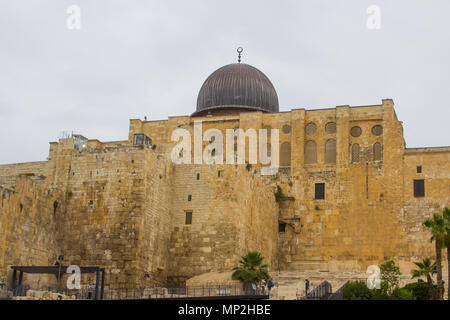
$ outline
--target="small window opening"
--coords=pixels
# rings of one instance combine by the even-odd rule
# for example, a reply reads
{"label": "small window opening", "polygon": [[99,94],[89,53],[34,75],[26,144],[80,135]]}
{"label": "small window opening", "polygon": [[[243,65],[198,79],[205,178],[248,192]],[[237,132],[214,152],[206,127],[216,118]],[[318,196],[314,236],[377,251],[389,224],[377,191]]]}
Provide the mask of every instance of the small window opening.
{"label": "small window opening", "polygon": [[325,183],[316,183],[315,186],[315,199],[317,200],[321,199],[325,199]]}
{"label": "small window opening", "polygon": [[424,197],[425,195],[425,189],[424,180],[414,180],[414,197]]}
{"label": "small window opening", "polygon": [[185,224],[187,225],[191,225],[192,223],[192,211],[186,211],[185,214]]}

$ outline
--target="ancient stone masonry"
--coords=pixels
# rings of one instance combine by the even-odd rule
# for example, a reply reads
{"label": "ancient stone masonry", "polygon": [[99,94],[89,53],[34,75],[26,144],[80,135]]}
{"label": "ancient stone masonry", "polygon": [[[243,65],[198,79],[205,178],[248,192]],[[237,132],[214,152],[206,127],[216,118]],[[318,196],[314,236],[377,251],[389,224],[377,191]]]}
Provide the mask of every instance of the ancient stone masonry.
{"label": "ancient stone masonry", "polygon": [[[394,258],[407,276],[416,260],[435,255],[428,232],[421,226],[424,219],[450,205],[450,147],[407,149],[404,143],[402,123],[397,119],[392,99],[384,99],[380,105],[357,107],[344,106],[315,110],[295,109],[288,112],[255,111],[234,105],[200,115],[175,117],[160,121],[130,120],[129,138],[124,141],[103,142],[85,139],[80,145],[78,135],[50,143],[49,161],[0,166],[0,277],[11,280],[10,265],[52,265],[59,255],[63,255],[65,264],[103,267],[106,271],[106,286],[112,288],[139,288],[146,286],[184,285],[188,279],[196,277],[194,282],[212,278],[201,274],[228,274],[247,250],[258,250],[263,254],[271,272],[297,279],[295,272],[310,274],[321,272],[335,276],[338,284],[354,274],[362,275],[368,266]],[[280,168],[276,174],[264,175],[262,163],[249,164],[247,142],[245,164],[174,164],[171,159],[171,152],[176,142],[171,140],[174,130],[182,128],[193,134],[195,121],[202,121],[202,133],[217,128],[225,138],[227,129],[279,130]],[[44,285],[55,284],[55,277],[27,276],[24,283]],[[94,280],[84,275],[83,285]],[[202,140],[202,148],[212,142]],[[275,143],[269,134],[268,144]]]}
{"label": "ancient stone masonry", "polygon": [[[107,270],[107,285],[114,287],[140,287],[146,274],[150,275],[148,285],[183,284],[188,278],[204,273],[230,270],[247,250],[260,250],[273,270],[364,270],[368,265],[377,264],[387,259],[397,259],[404,270],[408,271],[416,259],[433,255],[433,248],[421,224],[425,218],[449,204],[450,148],[405,149],[401,124],[396,118],[391,100],[384,100],[382,105],[316,110],[295,110],[283,113],[265,114],[258,112],[204,118],[203,131],[214,128],[224,131],[228,128],[268,128],[280,130],[280,144],[290,144],[288,166],[281,168],[276,176],[261,176],[261,165],[175,165],[170,161],[171,131],[181,126],[192,132],[193,119],[186,117],[171,118],[167,121],[151,122],[131,120],[129,140],[109,143],[90,140],[84,150],[76,150],[73,139],[64,139],[51,144],[49,162],[0,166],[2,185],[0,266],[2,276],[8,277],[8,265],[19,264],[31,265],[50,264],[62,253],[70,264],[102,266]],[[153,147],[133,146],[133,136],[138,133],[144,133],[153,139]],[[414,197],[413,180],[425,180],[425,197]],[[374,147],[378,142],[382,147],[382,158],[374,158]],[[326,155],[330,139],[333,143],[334,158]],[[281,188],[283,196],[276,200],[277,187]],[[374,126],[381,126],[382,133],[373,130]],[[306,148],[309,142],[314,142],[315,148]],[[310,163],[304,163],[307,157],[314,160]],[[187,224],[187,213],[192,221]]]}

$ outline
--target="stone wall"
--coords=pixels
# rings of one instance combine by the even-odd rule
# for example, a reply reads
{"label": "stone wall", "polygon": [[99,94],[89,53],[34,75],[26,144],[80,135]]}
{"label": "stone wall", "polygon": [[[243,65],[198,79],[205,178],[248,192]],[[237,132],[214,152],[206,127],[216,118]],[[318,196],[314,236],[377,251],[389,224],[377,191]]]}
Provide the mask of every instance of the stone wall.
{"label": "stone wall", "polygon": [[[11,279],[12,271],[9,267],[13,265],[53,265],[61,251],[61,236],[59,232],[63,223],[65,209],[64,196],[59,190],[46,188],[45,181],[35,181],[25,176],[20,176],[16,181],[14,190],[5,188],[0,186],[1,201],[0,208],[0,278]],[[30,284],[37,286],[48,284],[56,284],[56,279],[52,276],[42,277],[25,274],[24,280]]]}
{"label": "stone wall", "polygon": [[97,146],[87,149],[80,153],[72,148],[63,149],[52,157],[56,170],[54,184],[64,191],[67,196],[66,224],[64,230],[64,242],[63,252],[71,264],[86,266],[94,265],[104,267],[107,275],[107,285],[116,288],[129,288],[143,286],[145,273],[152,276],[150,281],[158,282],[165,281],[164,273],[156,275],[158,268],[165,268],[167,251],[169,218],[167,208],[167,185],[168,177],[165,162],[160,161],[151,149],[126,145],[116,146]]}
{"label": "stone wall", "polygon": [[[272,272],[278,270],[365,271],[367,266],[393,259],[400,264],[404,273],[409,273],[414,261],[435,255],[428,233],[421,225],[426,218],[450,204],[450,147],[405,149],[402,124],[396,117],[392,100],[386,99],[379,105],[359,107],[341,106],[334,108],[315,110],[298,109],[287,112],[268,114],[257,112],[197,118],[172,117],[164,121],[149,121],[131,120],[128,140],[104,143],[90,139],[83,151],[76,150],[73,138],[51,143],[49,161],[23,164],[0,166],[0,183],[2,187],[0,267],[5,275],[10,264],[52,264],[58,255],[63,254],[66,263],[107,268],[106,286],[128,288],[146,285],[184,284],[188,278],[204,273],[229,271],[236,265],[239,258],[249,250],[261,251]],[[172,147],[171,134],[178,127],[193,133],[194,120],[202,120],[202,130],[219,129],[225,138],[226,129],[279,129],[280,145],[289,143],[291,151],[284,154],[291,163],[273,176],[262,176],[260,165],[222,165],[192,164],[174,165],[170,158]],[[153,139],[153,148],[133,146],[133,136],[137,133],[144,133]],[[426,197],[418,198],[413,197],[412,180],[424,178]],[[336,162],[326,162],[325,145],[330,139],[336,140]],[[307,141],[316,143],[316,163],[305,163]],[[325,199],[315,199],[315,183],[325,183]],[[374,160],[374,143],[382,144],[382,159]],[[355,143],[360,146],[359,161],[352,162],[352,147]],[[351,136],[350,131],[357,125],[362,131],[361,136]],[[371,129],[376,125],[383,126],[382,134],[374,135]],[[286,223],[286,232],[278,233],[278,223]],[[277,202],[274,196],[279,185],[283,195]],[[186,224],[186,212],[192,212],[192,224]],[[325,130],[330,123],[336,123],[336,130]],[[312,122],[317,130],[307,129]],[[206,147],[210,142],[202,140],[202,146]],[[417,166],[422,166],[422,173],[417,173]]]}
{"label": "stone wall", "polygon": [[[248,170],[245,166],[231,166],[187,165],[185,166],[176,166],[174,170],[174,186],[171,211],[173,215],[173,222],[174,228],[172,233],[170,249],[170,267],[169,272],[172,284],[183,284],[186,279],[199,274],[210,272],[228,270],[237,265],[238,259],[249,250],[259,250],[273,269],[277,267],[276,253],[276,246],[278,215],[273,189],[264,184],[253,167]],[[192,225],[186,225],[185,216],[186,211],[192,212]]]}
{"label": "stone wall", "polygon": [[42,161],[40,162],[33,162],[23,163],[4,165],[0,165],[0,185],[6,186],[12,188],[14,185],[19,175],[36,176],[48,176],[48,161]]}

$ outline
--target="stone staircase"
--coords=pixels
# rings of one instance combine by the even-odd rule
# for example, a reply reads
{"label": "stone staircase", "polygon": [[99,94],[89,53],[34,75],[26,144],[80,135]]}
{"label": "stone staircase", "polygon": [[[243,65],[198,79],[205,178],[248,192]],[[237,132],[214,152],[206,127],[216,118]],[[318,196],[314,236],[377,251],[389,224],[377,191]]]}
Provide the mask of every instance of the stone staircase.
{"label": "stone staircase", "polygon": [[[307,270],[298,270],[280,271],[275,274],[274,280],[277,286],[271,293],[271,299],[290,300],[299,299],[305,296],[305,280],[308,279],[310,283],[310,290],[319,285],[324,281],[328,281],[332,286],[334,292],[337,290],[349,280],[361,280],[365,281],[367,277],[366,273],[361,271],[333,271]],[[302,266],[314,265],[314,262],[302,264]]]}
{"label": "stone staircase", "polygon": [[[321,284],[322,282],[327,281],[331,284],[333,293],[343,286],[348,281],[355,281],[359,280],[366,281],[368,276],[365,271],[339,271],[317,270],[300,270],[288,270],[275,272],[271,273],[276,285],[272,290],[270,295],[270,299],[283,300],[294,300],[303,298],[305,295],[305,280],[308,279],[310,283],[309,291]],[[402,275],[400,285],[412,282],[410,275]],[[303,266],[309,265],[308,264],[302,265]]]}

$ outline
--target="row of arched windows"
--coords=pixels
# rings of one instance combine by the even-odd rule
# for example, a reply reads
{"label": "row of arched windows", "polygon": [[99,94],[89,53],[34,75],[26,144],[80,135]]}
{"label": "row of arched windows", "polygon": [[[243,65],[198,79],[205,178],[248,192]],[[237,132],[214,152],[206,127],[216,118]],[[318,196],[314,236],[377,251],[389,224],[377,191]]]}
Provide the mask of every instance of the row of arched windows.
{"label": "row of arched windows", "polygon": [[[305,143],[305,161],[304,159],[305,164],[312,164],[317,163],[317,146],[315,141],[310,140]],[[329,164],[333,164],[336,163],[336,140],[334,139],[328,139],[325,143],[325,163]]]}
{"label": "row of arched windows", "polygon": [[[356,163],[360,162],[361,158],[360,153],[361,155],[361,149],[359,144],[356,143],[352,145],[351,150],[351,161],[352,163]],[[381,161],[382,159],[382,147],[381,143],[378,142],[373,145],[372,150],[372,155],[371,160],[376,161]]]}
{"label": "row of arched windows", "polygon": [[[310,140],[305,143],[304,148],[304,164],[313,164],[317,163],[317,145],[315,141]],[[336,139],[328,139],[325,143],[325,164],[336,164]],[[280,151],[280,167],[291,167],[291,145],[288,141],[281,144]],[[361,148],[359,144],[356,143],[351,146],[351,162],[356,163],[360,162],[361,154]],[[382,144],[378,142],[373,145],[372,150],[371,156],[373,161],[378,161],[382,160]],[[268,156],[270,156],[270,143],[268,146]]]}

